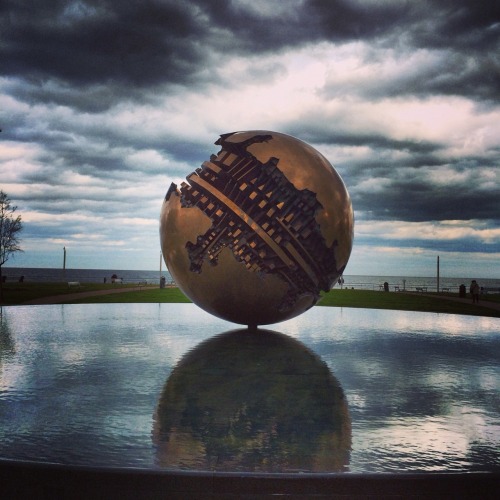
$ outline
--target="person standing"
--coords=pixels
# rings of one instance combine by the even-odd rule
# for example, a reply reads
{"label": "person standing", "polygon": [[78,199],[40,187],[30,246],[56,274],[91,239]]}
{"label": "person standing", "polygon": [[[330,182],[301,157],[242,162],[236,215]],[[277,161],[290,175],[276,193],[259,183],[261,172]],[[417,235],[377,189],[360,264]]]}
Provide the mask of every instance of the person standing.
{"label": "person standing", "polygon": [[476,280],[472,280],[470,287],[470,292],[472,296],[472,301],[473,303],[477,303],[479,302],[479,298],[480,288]]}

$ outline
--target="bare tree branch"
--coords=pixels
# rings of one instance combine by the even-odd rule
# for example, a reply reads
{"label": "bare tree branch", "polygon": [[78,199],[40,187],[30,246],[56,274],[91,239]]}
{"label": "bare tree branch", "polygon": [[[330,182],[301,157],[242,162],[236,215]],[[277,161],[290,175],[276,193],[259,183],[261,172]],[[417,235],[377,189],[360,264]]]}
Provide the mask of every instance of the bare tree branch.
{"label": "bare tree branch", "polygon": [[22,251],[19,240],[19,233],[22,229],[22,219],[20,215],[14,216],[18,206],[13,206],[8,196],[0,189],[0,303],[3,302],[3,288],[2,267],[14,253]]}

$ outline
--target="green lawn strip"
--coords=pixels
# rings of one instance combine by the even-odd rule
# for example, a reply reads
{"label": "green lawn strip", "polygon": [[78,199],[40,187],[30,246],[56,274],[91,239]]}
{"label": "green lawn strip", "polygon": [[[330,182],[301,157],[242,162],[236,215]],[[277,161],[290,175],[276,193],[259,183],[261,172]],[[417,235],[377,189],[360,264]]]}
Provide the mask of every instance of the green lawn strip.
{"label": "green lawn strip", "polygon": [[473,315],[495,317],[500,317],[499,311],[480,306],[470,303],[457,302],[440,298],[417,294],[401,293],[390,293],[366,290],[334,289],[328,293],[324,294],[318,305],[323,306],[344,307],[419,311],[443,313]]}
{"label": "green lawn strip", "polygon": [[177,288],[167,288],[161,289],[157,287],[153,288],[144,288],[144,290],[119,293],[117,294],[101,295],[77,299],[65,302],[66,303],[76,304],[87,303],[187,303],[192,302]]}
{"label": "green lawn strip", "polygon": [[[324,294],[318,305],[323,306],[421,311],[500,317],[500,312],[470,303],[461,303],[419,294],[374,291],[370,290],[348,289],[334,289],[328,293]],[[67,283],[4,283],[4,305],[10,305],[21,304],[29,300],[49,296],[56,296],[81,292],[119,289],[137,287],[134,283],[120,285],[88,283],[83,283],[80,288],[68,287]],[[140,290],[106,295],[98,295],[65,301],[59,299],[59,303],[169,303],[186,303],[191,301],[176,287],[160,289],[157,285],[149,285]],[[489,294],[481,297],[481,301],[500,302],[500,294]],[[440,294],[441,298],[448,294]],[[457,295],[449,294],[450,298]]]}
{"label": "green lawn strip", "polygon": [[87,283],[82,283],[80,287],[69,287],[67,282],[56,282],[52,283],[3,283],[3,296],[4,300],[3,305],[11,305],[20,304],[27,301],[44,297],[52,296],[56,296],[81,292],[108,290],[137,287],[137,283],[123,284],[109,284]]}

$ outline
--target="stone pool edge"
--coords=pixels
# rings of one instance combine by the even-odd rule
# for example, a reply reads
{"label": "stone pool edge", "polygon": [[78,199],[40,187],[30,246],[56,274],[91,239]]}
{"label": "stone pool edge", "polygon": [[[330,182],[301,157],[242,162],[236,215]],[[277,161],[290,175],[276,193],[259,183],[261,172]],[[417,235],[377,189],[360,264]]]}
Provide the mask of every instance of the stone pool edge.
{"label": "stone pool edge", "polygon": [[500,481],[500,472],[436,473],[303,473],[298,474],[217,472],[203,471],[156,471],[143,469],[72,466],[49,463],[18,461],[0,459],[0,485],[4,498],[35,498],[39,499],[80,498],[119,498],[123,500],[131,498],[151,499],[162,498],[231,498],[245,496],[261,498],[272,498],[279,496],[298,498],[312,497],[319,498],[415,498],[496,498]]}

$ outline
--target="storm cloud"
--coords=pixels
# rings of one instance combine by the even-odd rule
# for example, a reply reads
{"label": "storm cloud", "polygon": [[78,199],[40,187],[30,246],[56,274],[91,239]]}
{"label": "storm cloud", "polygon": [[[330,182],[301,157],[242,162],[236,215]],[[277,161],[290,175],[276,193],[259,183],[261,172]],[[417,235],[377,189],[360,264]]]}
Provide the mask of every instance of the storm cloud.
{"label": "storm cloud", "polygon": [[351,195],[356,217],[355,247],[347,274],[376,274],[389,266],[388,250],[402,250],[393,275],[408,267],[417,255],[451,255],[455,261],[475,262],[474,273],[492,265],[500,272],[499,196],[500,124],[500,4],[486,0],[427,0],[418,2],[389,0],[297,0],[281,2],[233,0],[133,1],[6,0],[0,5],[0,186],[18,206],[24,220],[23,255],[16,259],[16,265],[58,265],[57,256],[62,244],[74,249],[74,267],[108,267],[118,261],[122,268],[156,268],[159,249],[158,218],[161,201],[171,182],[179,182],[217,150],[213,144],[221,133],[250,129],[267,129],[288,133],[309,142],[326,156],[342,176]]}

